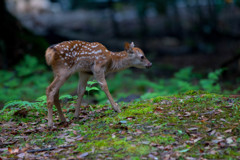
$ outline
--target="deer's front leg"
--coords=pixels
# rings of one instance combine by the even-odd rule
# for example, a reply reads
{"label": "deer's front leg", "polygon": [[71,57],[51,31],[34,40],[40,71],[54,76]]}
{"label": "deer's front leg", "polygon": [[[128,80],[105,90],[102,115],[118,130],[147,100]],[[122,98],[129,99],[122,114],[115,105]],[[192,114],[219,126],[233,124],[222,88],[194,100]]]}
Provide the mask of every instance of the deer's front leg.
{"label": "deer's front leg", "polygon": [[120,113],[121,111],[118,106],[117,103],[115,103],[109,91],[106,80],[105,81],[105,76],[104,72],[103,72],[100,70],[96,70],[94,73],[94,75],[96,79],[100,85],[102,90],[104,91],[108,98],[113,108],[116,112]]}

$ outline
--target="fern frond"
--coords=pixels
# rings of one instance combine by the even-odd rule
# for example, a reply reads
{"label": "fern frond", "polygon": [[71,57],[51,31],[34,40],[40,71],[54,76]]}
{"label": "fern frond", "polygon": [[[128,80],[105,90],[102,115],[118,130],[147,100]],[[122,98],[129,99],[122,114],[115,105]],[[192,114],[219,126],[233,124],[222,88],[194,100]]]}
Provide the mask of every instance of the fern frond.
{"label": "fern frond", "polygon": [[74,97],[71,95],[62,95],[59,99],[61,100],[67,98],[68,99],[72,99]]}
{"label": "fern frond", "polygon": [[18,100],[13,100],[15,101],[11,101],[5,104],[3,108],[0,112],[1,113],[7,108],[11,106],[19,106],[17,107],[27,106],[32,107],[33,106],[31,102]]}

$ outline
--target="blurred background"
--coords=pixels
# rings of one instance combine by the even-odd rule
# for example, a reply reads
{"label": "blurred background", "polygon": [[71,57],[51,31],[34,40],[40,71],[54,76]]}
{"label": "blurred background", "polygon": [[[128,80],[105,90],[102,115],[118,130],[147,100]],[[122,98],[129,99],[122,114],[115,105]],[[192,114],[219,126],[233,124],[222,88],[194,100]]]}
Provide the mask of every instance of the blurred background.
{"label": "blurred background", "polygon": [[[224,94],[240,94],[240,0],[116,0],[6,0],[2,0],[0,6],[0,17],[1,21],[0,30],[0,105],[8,101],[19,99],[26,100],[33,100],[45,94],[45,90],[53,78],[50,68],[46,66],[44,56],[46,48],[50,45],[67,40],[97,41],[105,45],[110,51],[123,51],[124,42],[135,42],[136,46],[142,48],[149,60],[154,64],[150,70],[131,69],[108,77],[109,88],[116,100],[129,101],[136,98],[146,99],[161,95],[170,95],[185,92],[191,90],[202,90]],[[76,92],[78,77],[74,75],[62,88],[61,93],[74,96]],[[103,92],[91,89],[91,84],[87,95],[93,95],[93,103],[107,102]]]}

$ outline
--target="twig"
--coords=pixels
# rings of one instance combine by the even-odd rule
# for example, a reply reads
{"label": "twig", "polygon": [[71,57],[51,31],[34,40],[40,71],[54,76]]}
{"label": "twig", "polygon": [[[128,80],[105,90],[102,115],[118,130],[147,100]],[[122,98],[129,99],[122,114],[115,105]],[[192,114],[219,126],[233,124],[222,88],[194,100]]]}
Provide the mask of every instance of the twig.
{"label": "twig", "polygon": [[64,146],[56,147],[47,148],[39,149],[27,150],[28,153],[33,153],[38,152],[49,151],[54,150],[60,148],[66,148],[76,146],[74,145],[68,145]]}
{"label": "twig", "polygon": [[3,146],[15,144],[17,141],[12,142],[0,143],[0,147],[4,147]]}

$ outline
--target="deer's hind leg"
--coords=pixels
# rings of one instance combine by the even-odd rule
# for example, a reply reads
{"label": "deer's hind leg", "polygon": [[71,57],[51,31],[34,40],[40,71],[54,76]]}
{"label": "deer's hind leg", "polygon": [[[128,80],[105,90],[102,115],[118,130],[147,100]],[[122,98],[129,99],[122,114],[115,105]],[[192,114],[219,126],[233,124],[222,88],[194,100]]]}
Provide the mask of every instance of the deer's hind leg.
{"label": "deer's hind leg", "polygon": [[86,89],[87,83],[87,82],[91,76],[91,74],[86,73],[82,72],[79,72],[79,78],[78,91],[77,89],[78,93],[78,97],[75,110],[74,117],[74,118],[78,118],[79,117],[80,107],[82,100],[83,97]]}
{"label": "deer's hind leg", "polygon": [[71,75],[60,75],[62,76],[56,75],[53,82],[47,87],[46,91],[47,99],[48,115],[48,126],[51,127],[53,126],[53,110],[52,108],[54,103],[56,105],[58,112],[60,116],[61,121],[65,121],[65,119],[60,106],[59,100],[56,101],[55,99],[58,99],[58,93],[60,88],[68,78]]}
{"label": "deer's hind leg", "polygon": [[54,96],[54,105],[56,106],[59,116],[60,119],[62,123],[66,122],[66,120],[62,111],[59,100],[59,89]]}

